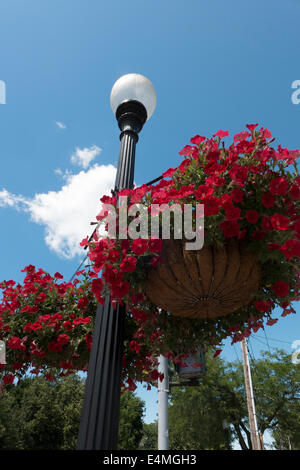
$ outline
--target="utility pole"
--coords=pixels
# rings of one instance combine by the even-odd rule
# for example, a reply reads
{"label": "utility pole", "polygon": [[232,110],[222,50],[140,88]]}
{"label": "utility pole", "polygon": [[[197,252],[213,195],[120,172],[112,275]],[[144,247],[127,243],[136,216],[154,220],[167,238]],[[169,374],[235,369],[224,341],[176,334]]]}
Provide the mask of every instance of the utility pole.
{"label": "utility pole", "polygon": [[169,436],[168,413],[168,399],[169,389],[168,366],[168,359],[160,354],[159,358],[158,371],[160,374],[164,374],[164,378],[161,382],[158,378],[158,450],[169,450]]}
{"label": "utility pole", "polygon": [[257,423],[255,407],[254,397],[252,384],[251,373],[249,362],[247,344],[245,338],[241,341],[241,345],[243,360],[243,366],[244,372],[247,401],[248,412],[250,427],[252,447],[252,450],[261,450],[261,448],[258,430]]}

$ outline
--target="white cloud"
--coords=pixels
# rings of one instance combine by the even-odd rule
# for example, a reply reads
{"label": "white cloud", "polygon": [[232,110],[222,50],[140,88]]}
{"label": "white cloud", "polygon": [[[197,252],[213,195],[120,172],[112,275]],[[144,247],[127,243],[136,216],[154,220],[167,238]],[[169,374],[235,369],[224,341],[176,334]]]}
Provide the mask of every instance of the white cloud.
{"label": "white cloud", "polygon": [[72,163],[82,167],[82,168],[86,169],[94,158],[101,153],[101,149],[98,146],[94,145],[89,148],[85,148],[81,149],[78,146],[75,151],[75,152],[71,157],[71,161]]}
{"label": "white cloud", "polygon": [[66,129],[66,125],[63,123],[59,121],[56,121],[56,125],[61,129]]}
{"label": "white cloud", "polygon": [[21,210],[30,214],[30,220],[45,227],[45,241],[49,248],[61,257],[69,259],[75,256],[84,254],[82,247],[78,246],[81,240],[92,233],[91,221],[95,221],[95,217],[99,213],[101,205],[99,200],[102,195],[109,194],[114,185],[116,173],[116,168],[112,165],[101,165],[95,164],[87,171],[81,171],[77,174],[68,174],[65,178],[65,183],[60,190],[37,194],[32,198],[27,198],[9,193],[5,188],[0,193],[0,207],[11,207],[17,210]]}
{"label": "white cloud", "polygon": [[58,168],[54,170],[54,173],[61,177],[64,180],[68,180],[69,177],[73,175],[72,171],[71,171],[67,169],[64,171],[63,171],[59,168]]}
{"label": "white cloud", "polygon": [[23,196],[18,196],[8,192],[5,188],[0,193],[0,207],[13,207],[17,210],[21,209],[25,201],[25,197],[24,199]]}
{"label": "white cloud", "polygon": [[60,176],[63,176],[63,171],[59,168],[58,168],[54,170],[54,173]]}

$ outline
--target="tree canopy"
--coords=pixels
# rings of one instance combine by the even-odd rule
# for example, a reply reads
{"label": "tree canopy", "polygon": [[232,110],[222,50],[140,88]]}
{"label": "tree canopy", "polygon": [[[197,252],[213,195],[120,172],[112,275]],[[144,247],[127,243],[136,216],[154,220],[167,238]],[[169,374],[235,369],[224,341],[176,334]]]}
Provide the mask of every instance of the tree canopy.
{"label": "tree canopy", "polygon": [[[176,450],[192,450],[203,449],[212,450],[231,449],[234,442],[238,441],[242,449],[251,449],[251,443],[242,362],[228,362],[219,357],[213,358],[211,353],[206,354],[207,374],[199,380],[199,387],[171,387],[169,407],[169,422],[170,448]],[[47,382],[42,378],[27,378],[14,385],[7,386],[0,395],[0,449],[76,449],[84,390],[84,381],[78,374],[51,382]],[[259,432],[264,436],[266,431],[273,436],[275,449],[300,449],[300,366],[292,363],[290,354],[277,350],[271,353],[265,351],[258,360],[251,359],[251,368]],[[157,423],[143,424],[144,402],[132,392],[126,391],[121,397],[119,436],[119,450],[157,450]],[[175,376],[171,376],[170,382],[178,381]]]}
{"label": "tree canopy", "polygon": [[[9,385],[0,395],[0,449],[15,449],[38,450],[42,449],[57,450],[65,450],[76,449],[84,391],[84,382],[77,374],[54,382],[47,382],[42,378],[28,378],[22,381],[17,385]],[[119,437],[119,449],[136,449],[142,436],[144,403],[131,392],[125,392],[121,397]]]}
{"label": "tree canopy", "polygon": [[[227,363],[219,357],[214,359],[208,353],[207,358],[207,375],[200,380],[198,387],[191,387],[173,388],[169,407],[170,441],[171,448],[178,449],[230,449],[233,440],[237,440],[243,450],[252,449],[242,363],[237,362]],[[285,446],[299,449],[300,433],[300,367],[292,363],[291,356],[282,351],[277,350],[273,353],[264,352],[260,358],[251,361],[252,380],[254,391],[259,432],[263,435],[267,430],[274,435],[274,444],[277,449]]]}

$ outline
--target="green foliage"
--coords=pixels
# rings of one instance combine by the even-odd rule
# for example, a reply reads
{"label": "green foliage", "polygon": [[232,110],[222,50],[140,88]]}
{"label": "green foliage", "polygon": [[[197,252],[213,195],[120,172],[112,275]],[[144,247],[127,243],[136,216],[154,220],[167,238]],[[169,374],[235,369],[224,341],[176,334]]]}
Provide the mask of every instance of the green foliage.
{"label": "green foliage", "polygon": [[289,413],[282,417],[278,420],[277,425],[272,434],[274,441],[274,445],[275,449],[280,450],[300,450],[300,405],[299,401],[295,403],[289,405]]}
{"label": "green foliage", "polygon": [[199,386],[189,387],[172,388],[171,399],[171,405],[169,409],[170,443],[170,448],[176,450],[212,450],[228,449],[232,440],[232,432],[224,427],[223,424],[228,417],[226,406],[218,389],[218,385],[224,380],[224,368],[223,361],[218,358],[213,360],[210,355],[207,355],[207,375],[199,381]]}
{"label": "green foliage", "polygon": [[12,387],[9,388],[0,393],[0,449],[5,449],[14,447],[17,440],[17,431],[13,423],[12,416],[15,399],[9,389]]}
{"label": "green foliage", "polygon": [[[207,375],[199,380],[199,387],[171,387],[169,415],[170,448],[176,450],[192,450],[203,449],[212,450],[231,449],[233,440],[237,440],[243,450],[251,448],[247,406],[244,382],[243,368],[240,362],[227,363],[219,357],[214,359],[208,352],[206,359]],[[54,382],[47,382],[42,378],[28,378],[16,385],[8,385],[0,395],[0,449],[75,449],[76,445],[84,390],[84,381],[78,376],[71,376]],[[291,362],[291,356],[282,351],[277,350],[272,353],[266,352],[257,360],[251,362],[251,368],[259,430],[262,435],[267,431],[273,435],[275,448],[300,450],[300,366]],[[143,424],[144,402],[131,392],[125,392],[121,397],[121,406],[119,436],[119,450],[157,450],[157,423]]]}
{"label": "green foliage", "polygon": [[158,425],[157,420],[156,422],[148,424],[144,423],[143,428],[143,435],[141,441],[140,440],[139,450],[157,450],[158,444]]}
{"label": "green foliage", "polygon": [[[10,385],[0,395],[0,449],[37,450],[45,449],[50,450],[69,450],[76,449],[84,391],[84,381],[78,376],[74,375],[54,382],[47,382],[42,378],[28,378],[16,385]],[[125,393],[121,398],[120,437],[120,449],[136,449],[142,436],[143,423],[142,419],[144,407],[144,403],[132,393]]]}
{"label": "green foliage", "polygon": [[[72,376],[54,383],[45,382],[43,378],[26,379],[15,386],[10,386],[0,397],[0,418],[3,428],[1,448],[26,449],[74,449],[76,445],[84,388],[83,381],[77,376]],[[9,409],[9,414],[3,410]]]}
{"label": "green foliage", "polygon": [[[283,351],[277,350],[272,353],[265,351],[260,359],[251,361],[252,380],[255,398],[257,419],[259,432],[263,435],[267,430],[277,436],[280,429],[280,435],[291,435],[295,432],[299,436],[295,441],[295,446],[298,438],[298,446],[300,437],[299,428],[295,427],[294,422],[299,420],[300,376],[300,370],[299,366],[292,363],[290,355]],[[239,405],[230,410],[233,417],[236,416],[235,420],[231,420],[235,427],[235,433],[242,447],[246,446],[251,449],[249,428],[246,409]],[[245,389],[243,385],[243,371],[242,364],[229,364],[228,371],[228,377],[231,382],[236,400],[238,404],[246,403],[246,398]],[[245,432],[247,436],[247,444],[244,440],[241,431]]]}
{"label": "green foliage", "polygon": [[[235,438],[243,449],[251,449],[251,439],[249,427],[243,368],[241,363],[225,363],[220,357],[213,359],[207,354],[207,375],[200,382],[199,387],[173,388],[169,415],[170,429],[170,442],[171,448],[180,450],[191,449],[218,449],[229,448]],[[252,380],[254,391],[259,432],[263,435],[267,430],[273,434],[275,447],[300,449],[300,366],[292,363],[291,356],[282,351],[277,350],[273,353],[264,352],[260,359],[251,361]],[[228,422],[229,428],[223,427]]]}
{"label": "green foliage", "polygon": [[275,440],[275,447],[289,449],[289,444],[293,450],[300,450],[300,369],[299,364],[293,364],[291,360],[291,356],[283,351],[276,350],[274,353],[265,352],[262,359],[255,362],[252,375],[255,393],[258,398],[257,403],[258,425],[262,433],[267,429],[272,432]]}
{"label": "green foliage", "polygon": [[142,437],[143,433],[143,421],[142,421],[144,410],[145,403],[139,398],[133,394],[133,392],[126,391],[125,393],[121,395],[120,412],[119,437],[118,450],[133,450],[137,449],[139,443]]}

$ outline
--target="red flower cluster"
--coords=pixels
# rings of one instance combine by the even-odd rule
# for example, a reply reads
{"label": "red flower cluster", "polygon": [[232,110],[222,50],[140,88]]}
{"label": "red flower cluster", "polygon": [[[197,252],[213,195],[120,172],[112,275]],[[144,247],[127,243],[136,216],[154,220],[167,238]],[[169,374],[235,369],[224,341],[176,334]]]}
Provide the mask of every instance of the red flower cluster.
{"label": "red flower cluster", "polygon": [[[61,375],[61,368],[66,369],[70,372],[85,369],[88,362],[90,343],[88,336],[93,332],[93,321],[95,313],[95,300],[91,289],[89,276],[78,286],[79,280],[75,279],[72,283],[57,283],[64,277],[56,272],[53,278],[41,269],[36,270],[34,266],[30,265],[21,271],[26,273],[23,285],[17,285],[12,281],[5,281],[0,284],[3,294],[0,304],[0,338],[6,341],[6,348],[7,364],[1,368],[2,380],[4,385],[12,383],[15,377],[21,378],[26,371],[33,365],[32,373],[39,373],[42,369],[49,380],[54,377],[53,373],[46,372],[54,367],[58,370],[57,376]],[[83,311],[87,314],[85,318],[81,316]],[[10,371],[14,372],[13,376]]]}
{"label": "red flower cluster", "polygon": [[[296,153],[280,147],[273,149],[268,140],[272,137],[270,131],[264,128],[257,129],[258,124],[247,124],[247,129],[235,135],[232,143],[227,149],[220,141],[229,135],[228,131],[219,130],[210,140],[196,134],[179,153],[184,159],[177,168],[171,168],[163,173],[163,179],[156,185],[123,190],[118,195],[128,197],[128,203],[142,202],[147,206],[149,214],[157,216],[164,210],[162,205],[183,204],[204,204],[205,234],[209,243],[222,242],[232,238],[244,241],[254,253],[261,258],[264,282],[268,287],[262,286],[252,304],[242,313],[240,323],[232,316],[227,334],[233,337],[233,341],[239,340],[262,327],[265,316],[269,325],[275,323],[269,318],[270,312],[282,296],[290,301],[297,298],[298,283],[291,264],[298,261],[300,251],[299,178],[284,170],[294,161]],[[89,243],[89,257],[93,264],[94,276],[97,277],[101,269],[105,285],[100,284],[98,289],[93,289],[98,300],[103,302],[103,296],[109,292],[114,302],[124,302],[139,326],[129,344],[129,349],[139,356],[145,337],[157,344],[157,348],[162,346],[161,337],[145,333],[152,317],[152,328],[158,318],[154,306],[149,311],[149,302],[145,296],[136,303],[137,294],[143,290],[143,281],[147,268],[160,262],[159,255],[162,249],[162,240],[135,239],[113,240],[97,239]],[[183,332],[174,320],[166,322],[162,313],[158,324],[163,325],[162,334],[166,346],[168,335],[172,337],[177,333],[180,343],[190,332],[192,327]],[[209,344],[216,343],[218,335],[205,330],[201,339]],[[117,205],[117,200],[107,196],[101,202]],[[162,206],[152,209],[154,204]],[[141,311],[144,318],[140,321]],[[292,275],[293,282],[288,282]],[[274,279],[274,271],[278,277]]]}
{"label": "red flower cluster", "polygon": [[[233,344],[263,327],[265,321],[270,326],[278,321],[270,316],[274,307],[282,307],[282,317],[295,312],[290,303],[299,298],[300,219],[299,209],[300,179],[297,175],[296,162],[299,153],[279,146],[275,149],[271,147],[271,132],[262,127],[258,130],[258,124],[247,124],[247,129],[235,135],[227,149],[221,140],[229,136],[228,131],[219,130],[209,139],[196,134],[179,153],[184,158],[177,168],[171,168],[163,173],[163,178],[156,184],[121,191],[118,196],[127,196],[128,204],[143,203],[151,216],[156,216],[161,228],[162,214],[167,206],[190,204],[195,211],[197,204],[203,204],[205,218],[204,231],[206,244],[226,244],[228,239],[241,240],[260,261],[262,283],[252,302],[246,307],[227,317],[205,322],[177,318],[157,309],[147,298],[144,286],[147,270],[158,264],[163,257],[163,239],[152,238],[124,239],[128,230],[123,228],[121,238],[100,237],[96,231],[91,240],[87,236],[80,245],[89,248],[90,272],[80,271],[77,276],[85,275],[83,282],[76,279],[71,283],[57,283],[64,277],[57,272],[53,277],[29,264],[23,271],[26,275],[23,285],[15,285],[14,281],[2,282],[3,298],[0,304],[0,335],[7,343],[8,366],[1,367],[3,385],[12,383],[15,377],[21,377],[29,367],[37,374],[43,369],[48,380],[70,373],[74,370],[86,370],[91,345],[97,301],[102,305],[106,295],[110,295],[113,305],[126,304],[127,324],[123,365],[123,387],[134,391],[136,379],[151,382],[161,379],[157,371],[157,356],[162,353],[176,361],[191,352],[191,336],[195,350],[201,346],[215,346],[215,357],[221,352],[220,346],[226,337],[231,337]],[[119,217],[119,209],[116,196],[102,196],[102,206],[95,220],[107,224],[108,204],[114,206]],[[121,225],[117,216],[116,227]]]}

